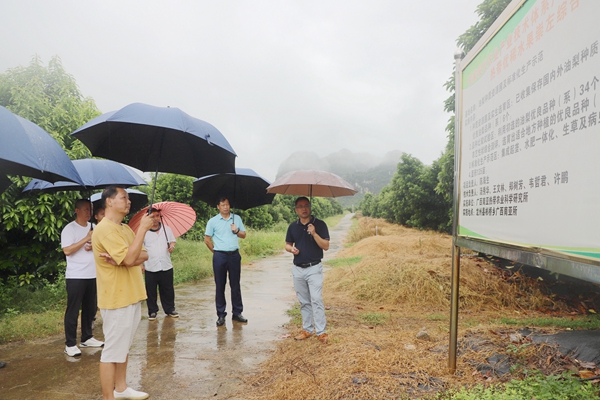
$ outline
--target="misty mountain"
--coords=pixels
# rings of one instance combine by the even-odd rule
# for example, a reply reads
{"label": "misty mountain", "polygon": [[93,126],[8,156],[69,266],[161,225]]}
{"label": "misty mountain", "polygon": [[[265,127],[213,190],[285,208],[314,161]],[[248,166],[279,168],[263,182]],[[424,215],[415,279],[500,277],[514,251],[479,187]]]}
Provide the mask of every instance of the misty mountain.
{"label": "misty mountain", "polygon": [[311,169],[327,171],[339,175],[353,185],[358,192],[355,196],[338,198],[341,204],[345,207],[353,205],[358,205],[366,193],[378,194],[391,180],[396,170],[402,151],[394,150],[387,153],[382,157],[366,153],[354,153],[346,149],[341,150],[321,158],[314,151],[301,151],[295,152],[282,162],[278,170],[277,177],[294,170],[305,169]]}

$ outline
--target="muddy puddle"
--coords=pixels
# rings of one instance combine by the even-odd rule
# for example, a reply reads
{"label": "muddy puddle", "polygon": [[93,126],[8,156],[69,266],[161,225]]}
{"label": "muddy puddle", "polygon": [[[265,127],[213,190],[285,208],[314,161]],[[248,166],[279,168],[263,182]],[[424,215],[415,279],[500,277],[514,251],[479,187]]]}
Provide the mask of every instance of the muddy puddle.
{"label": "muddy puddle", "polygon": [[[290,320],[286,312],[295,302],[290,265],[293,256],[283,252],[243,266],[241,282],[245,316],[250,321],[246,324],[233,322],[229,313],[225,327],[217,328],[214,301],[214,281],[210,278],[194,283],[183,284],[176,287],[176,305],[181,317],[177,319],[167,318],[160,311],[156,321],[147,321],[145,303],[142,312],[143,317],[129,355],[128,386],[150,393],[151,399],[243,399],[243,393],[234,396],[242,387],[244,375],[250,374],[270,355],[276,341],[281,340],[286,332],[283,325]],[[74,358],[64,355],[64,335],[58,335],[47,339],[18,344],[0,346],[0,361],[7,361],[7,366],[0,370],[0,399],[102,399],[98,369],[101,349],[81,348],[82,356]],[[347,215],[336,227],[331,228],[332,242],[324,260],[331,259],[340,248],[351,223],[351,215]],[[101,326],[93,330],[96,338],[103,340]]]}

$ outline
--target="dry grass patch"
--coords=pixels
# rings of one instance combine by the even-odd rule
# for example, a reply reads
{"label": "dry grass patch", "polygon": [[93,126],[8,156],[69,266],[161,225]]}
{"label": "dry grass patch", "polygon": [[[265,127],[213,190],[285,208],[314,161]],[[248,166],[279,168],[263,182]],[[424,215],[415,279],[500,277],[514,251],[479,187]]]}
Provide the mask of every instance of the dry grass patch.
{"label": "dry grass patch", "polygon": [[[558,301],[554,301],[541,290],[536,281],[516,274],[506,275],[479,257],[464,257],[461,261],[459,336],[463,345],[457,364],[456,374],[450,374],[448,368],[448,342],[451,272],[451,237],[440,233],[419,231],[368,218],[361,218],[349,233],[349,241],[357,241],[354,245],[339,252],[338,258],[360,260],[355,264],[340,265],[327,271],[324,290],[330,344],[324,345],[314,338],[298,342],[291,339],[281,340],[273,357],[263,364],[261,371],[247,379],[243,397],[255,399],[354,399],[425,398],[445,389],[473,385],[483,379],[474,366],[487,362],[486,358],[500,350],[506,352],[506,338],[494,333],[503,329],[493,322],[500,317],[537,315],[539,309],[567,311],[569,307]],[[292,337],[300,331],[300,324],[289,324]],[[526,360],[530,355],[524,352],[520,357]]]}

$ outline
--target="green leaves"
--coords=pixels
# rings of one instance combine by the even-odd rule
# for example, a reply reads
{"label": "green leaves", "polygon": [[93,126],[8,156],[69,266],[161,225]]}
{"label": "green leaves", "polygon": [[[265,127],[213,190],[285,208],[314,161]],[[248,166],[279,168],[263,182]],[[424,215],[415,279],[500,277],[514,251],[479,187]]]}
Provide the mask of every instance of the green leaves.
{"label": "green leaves", "polygon": [[[22,195],[21,191],[31,179],[24,177],[12,177],[14,184],[0,195],[0,208],[2,215],[0,222],[0,276],[6,276],[6,270],[27,278],[42,267],[45,275],[54,275],[65,258],[58,245],[61,230],[73,217],[74,201],[82,196],[76,192],[61,192],[54,194],[44,194]],[[70,133],[100,113],[93,100],[82,96],[73,77],[65,71],[58,57],[54,57],[49,61],[48,67],[44,67],[39,57],[35,56],[27,67],[20,66],[9,70],[0,75],[0,104],[15,113],[37,124],[50,133],[65,150],[72,160],[91,156],[88,149],[80,142],[70,137]]]}

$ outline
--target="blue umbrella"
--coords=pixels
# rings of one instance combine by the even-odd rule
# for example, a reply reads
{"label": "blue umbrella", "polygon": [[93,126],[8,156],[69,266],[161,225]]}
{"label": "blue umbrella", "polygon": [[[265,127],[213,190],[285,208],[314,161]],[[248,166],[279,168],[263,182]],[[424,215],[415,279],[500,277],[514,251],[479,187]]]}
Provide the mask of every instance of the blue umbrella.
{"label": "blue umbrella", "polygon": [[[73,164],[59,144],[54,140],[50,134],[32,122],[14,114],[4,107],[0,106],[0,175],[3,179],[6,175],[19,175],[43,179],[52,182],[67,180],[83,184],[81,179]],[[2,179],[5,186],[7,181]]]}
{"label": "blue umbrella", "polygon": [[147,185],[146,181],[130,167],[110,160],[92,159],[81,159],[72,162],[81,178],[84,184],[76,184],[71,182],[61,181],[53,183],[37,179],[32,180],[22,192],[39,191],[53,192],[60,191],[88,190],[105,188],[111,185],[116,185],[126,187],[142,185]]}
{"label": "blue umbrella", "polygon": [[[127,188],[126,191],[128,193],[131,204],[129,214],[135,213],[140,210],[147,205],[147,194],[135,189],[131,189]],[[98,207],[103,207],[101,200],[102,191],[94,194],[89,198],[92,203],[95,211]]]}
{"label": "blue umbrella", "polygon": [[255,172],[254,170],[246,168],[237,168],[235,173],[216,174],[202,177],[195,180],[193,184],[193,197],[203,201],[213,206],[217,204],[219,198],[223,196],[228,198],[233,208],[244,210],[262,205],[269,204],[273,201],[275,194],[268,194],[265,189],[271,184]]}
{"label": "blue umbrella", "polygon": [[[236,154],[224,136],[211,124],[190,116],[178,108],[158,107],[140,103],[132,103],[119,110],[106,113],[90,121],[71,134],[80,140],[89,148],[93,155],[121,162],[143,171],[155,171],[155,182],[159,171],[187,175],[195,177],[224,172],[234,172],[234,168]],[[153,203],[155,186],[154,184],[150,203]]]}
{"label": "blue umbrella", "polygon": [[80,140],[89,148],[93,155],[121,162],[143,171],[176,173],[195,177],[224,172],[233,172],[236,154],[226,139],[213,125],[189,115],[177,108],[157,107],[141,103],[133,103],[119,110],[106,113],[90,121],[71,134]]}

